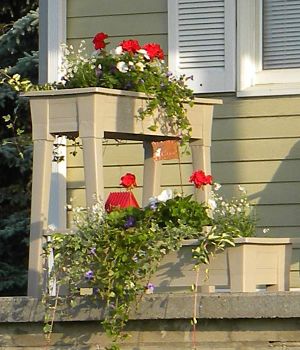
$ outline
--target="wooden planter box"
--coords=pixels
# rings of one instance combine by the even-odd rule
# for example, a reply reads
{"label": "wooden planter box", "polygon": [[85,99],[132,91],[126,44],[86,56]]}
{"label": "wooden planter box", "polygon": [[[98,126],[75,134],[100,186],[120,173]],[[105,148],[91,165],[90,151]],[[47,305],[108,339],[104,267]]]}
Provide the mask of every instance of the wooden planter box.
{"label": "wooden planter box", "polygon": [[[289,273],[292,249],[291,239],[287,238],[262,238],[253,237],[249,238],[241,238],[235,239],[235,247],[228,247],[222,252],[213,257],[209,265],[204,265],[200,270],[199,281],[198,285],[199,291],[208,292],[214,292],[216,287],[225,288],[229,291],[234,292],[255,292],[258,286],[265,286],[267,291],[284,291],[289,290]],[[197,244],[197,240],[186,240],[179,252],[174,252],[164,257],[157,272],[150,281],[156,286],[155,292],[178,291],[190,291],[196,279],[196,273],[192,256],[192,250]]]}
{"label": "wooden planter box", "polygon": [[[162,128],[154,132],[147,128],[154,123],[146,117],[143,121],[134,118],[138,113],[139,109],[144,107],[148,98],[145,94],[118,90],[94,87],[96,88],[68,89],[53,91],[43,91],[29,92],[24,95],[30,98],[34,149],[33,163],[31,222],[28,295],[33,296],[40,296],[42,288],[42,236],[48,225],[48,218],[51,166],[54,137],[56,135],[72,135],[78,136],[82,139],[86,193],[86,204],[90,207],[94,204],[95,198],[104,198],[102,143],[103,138],[138,140],[143,141],[144,149],[143,206],[147,203],[149,198],[160,193],[159,171],[161,163],[153,160],[151,142],[169,139],[177,136],[172,131]],[[190,145],[194,170],[201,169],[207,173],[211,173],[210,160],[211,132],[213,108],[214,104],[221,104],[222,100],[202,99],[197,98],[192,108],[187,105],[187,115],[192,127],[192,137]],[[196,195],[199,201],[204,201],[208,199],[208,188],[203,191],[198,191]]]}

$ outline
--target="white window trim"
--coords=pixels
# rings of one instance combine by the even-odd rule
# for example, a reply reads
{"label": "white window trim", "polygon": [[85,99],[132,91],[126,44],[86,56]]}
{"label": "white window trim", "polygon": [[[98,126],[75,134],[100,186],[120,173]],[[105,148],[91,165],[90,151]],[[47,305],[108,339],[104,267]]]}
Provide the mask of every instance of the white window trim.
{"label": "white window trim", "polygon": [[[40,21],[39,44],[39,82],[43,83],[59,81],[61,77],[58,68],[61,62],[61,44],[66,42],[66,0],[39,0]],[[48,224],[56,227],[63,228],[66,226],[66,169],[67,165],[66,160],[66,137],[57,137],[54,143],[62,145],[56,149],[60,156],[64,156],[64,160],[58,163],[53,161],[52,165],[51,186],[48,220]]]}
{"label": "white window trim", "polygon": [[300,69],[285,69],[263,70],[262,67],[262,0],[237,0],[237,97],[258,96],[287,95],[300,94]]}

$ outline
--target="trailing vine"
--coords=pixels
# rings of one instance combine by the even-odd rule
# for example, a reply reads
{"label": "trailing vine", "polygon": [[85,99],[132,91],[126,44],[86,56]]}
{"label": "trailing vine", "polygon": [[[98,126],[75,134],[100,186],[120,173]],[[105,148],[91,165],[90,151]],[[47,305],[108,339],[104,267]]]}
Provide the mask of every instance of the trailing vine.
{"label": "trailing vine", "polygon": [[[191,196],[187,197],[178,196],[163,202],[157,202],[154,209],[153,204],[144,209],[130,207],[105,213],[103,203],[99,202],[88,211],[77,210],[75,214],[76,231],[67,234],[61,233],[55,233],[51,235],[51,240],[45,248],[46,257],[54,251],[54,265],[50,276],[48,293],[54,280],[58,286],[67,286],[69,291],[68,299],[74,302],[80,294],[80,288],[90,288],[92,295],[90,296],[105,303],[106,311],[102,324],[106,332],[112,339],[113,344],[111,349],[117,349],[117,342],[125,337],[122,331],[128,320],[130,309],[139,296],[151,288],[151,276],[155,271],[161,259],[169,252],[179,249],[183,239],[198,236],[203,226],[211,223],[206,213],[206,205],[191,200]],[[52,333],[52,319],[48,314],[45,332]],[[48,295],[45,300],[51,315],[53,299]],[[189,227],[185,227],[188,214],[192,220]]]}

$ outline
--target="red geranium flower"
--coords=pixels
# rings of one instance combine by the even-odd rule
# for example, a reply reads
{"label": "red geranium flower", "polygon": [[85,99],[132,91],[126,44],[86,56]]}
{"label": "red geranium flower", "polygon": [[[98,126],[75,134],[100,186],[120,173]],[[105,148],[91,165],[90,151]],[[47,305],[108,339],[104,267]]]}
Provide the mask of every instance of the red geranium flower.
{"label": "red geranium flower", "polygon": [[96,50],[105,48],[105,47],[107,44],[104,40],[109,37],[108,36],[106,33],[102,32],[96,34],[93,40],[93,43]]}
{"label": "red geranium flower", "polygon": [[136,40],[124,40],[118,45],[122,47],[123,51],[126,51],[134,54],[135,53],[141,48],[139,42]]}
{"label": "red geranium flower", "polygon": [[120,185],[121,185],[126,188],[130,189],[137,186],[136,179],[135,175],[131,173],[126,173],[125,175],[121,177],[121,180]]}
{"label": "red geranium flower", "polygon": [[210,186],[212,183],[212,176],[210,175],[205,175],[205,174],[202,170],[198,170],[198,171],[193,172],[191,176],[190,177],[189,182],[194,183],[195,187],[197,188],[201,188],[205,185],[209,184]]}
{"label": "red geranium flower", "polygon": [[165,59],[164,58],[164,53],[162,49],[159,44],[155,43],[147,43],[149,44],[145,44],[142,48],[146,50],[149,57],[151,59],[155,58],[155,57],[161,60]]}

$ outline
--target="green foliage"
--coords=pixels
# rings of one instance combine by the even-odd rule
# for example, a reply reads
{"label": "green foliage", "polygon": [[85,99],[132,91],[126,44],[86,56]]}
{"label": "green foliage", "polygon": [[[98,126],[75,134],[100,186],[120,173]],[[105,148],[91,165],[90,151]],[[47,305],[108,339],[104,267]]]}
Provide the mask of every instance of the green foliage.
{"label": "green foliage", "polygon": [[15,21],[21,17],[25,16],[30,10],[35,9],[37,8],[38,4],[38,0],[1,0],[0,15],[0,23],[10,23]]}
{"label": "green foliage", "polygon": [[0,216],[0,296],[13,295],[24,295],[26,290],[27,284],[28,248],[29,217],[30,211],[30,201],[31,193],[30,188],[31,170],[32,160],[31,162],[32,149],[30,144],[24,141],[23,159],[18,156],[16,147],[12,144],[7,144],[0,148],[0,208],[1,206]]}
{"label": "green foliage", "polygon": [[[182,218],[187,218],[187,212],[191,207],[191,236],[201,236],[202,227],[210,222],[206,212],[206,206],[187,198],[177,197],[162,202],[158,202],[144,209],[130,208],[115,210],[108,214],[105,213],[101,203],[96,204],[89,212],[77,212],[75,219],[77,230],[68,235],[56,233],[51,236],[52,240],[47,244],[46,253],[54,252],[54,267],[51,273],[51,281],[55,280],[58,286],[63,285],[68,285],[72,297],[77,296],[79,287],[88,287],[93,289],[95,298],[106,303],[106,313],[103,326],[107,333],[112,337],[114,345],[123,336],[121,332],[128,319],[128,315],[132,304],[137,300],[137,296],[144,293],[152,275],[163,256],[169,252],[179,249],[182,241],[187,235],[188,230],[187,223],[181,223]],[[50,320],[47,329],[51,331]]]}
{"label": "green foliage", "polygon": [[247,197],[247,193],[243,187],[239,186],[240,195],[227,200],[218,192],[222,186],[218,184],[214,184],[214,188],[210,194],[210,198],[208,202],[209,210],[208,214],[211,219],[211,225],[207,232],[207,234],[199,238],[199,245],[193,252],[193,256],[195,260],[195,266],[198,267],[202,264],[208,264],[212,255],[225,249],[225,247],[229,245],[234,246],[234,238],[254,236],[256,227],[257,220],[253,211],[253,207],[251,207]]}
{"label": "green foliage", "polygon": [[38,31],[38,13],[34,11],[27,13],[32,9],[37,9],[38,0],[2,0],[0,10],[0,116],[5,116],[0,118],[0,248],[0,296],[17,295],[25,295],[27,284],[28,245],[31,187],[32,148],[31,141],[31,124],[28,105],[28,101],[19,97],[19,91],[25,90],[29,83],[24,83],[27,79],[22,79],[19,75],[30,78],[33,82],[37,82],[38,71],[37,67]]}
{"label": "green foliage", "polygon": [[[219,216],[211,211],[217,211],[218,204],[212,209],[204,203],[199,203],[193,200],[191,196],[173,195],[171,190],[166,190],[156,198],[151,198],[148,206],[144,209],[134,208],[116,209],[109,213],[105,212],[101,201],[87,211],[80,209],[75,210],[74,222],[76,229],[69,234],[59,233],[51,233],[51,240],[45,247],[46,258],[54,252],[54,265],[50,275],[49,286],[56,282],[58,293],[60,286],[68,286],[71,302],[79,295],[80,288],[88,288],[92,291],[93,297],[106,305],[105,317],[102,324],[107,334],[112,337],[113,345],[110,349],[118,349],[118,341],[125,336],[122,331],[128,320],[129,311],[134,303],[139,301],[143,293],[152,290],[151,277],[163,257],[171,251],[179,250],[183,239],[197,238],[200,244],[194,249],[193,254],[196,270],[200,264],[208,264],[214,254],[229,245],[234,245],[234,237],[243,236],[242,228],[236,220],[239,228],[235,229],[235,220],[233,211],[228,210],[221,220]],[[50,287],[46,293],[45,299],[48,310],[46,317],[46,331],[51,335],[54,316],[53,311],[53,300],[49,295]],[[242,217],[244,222],[252,220],[249,212],[243,212]],[[232,232],[226,231],[222,232],[221,227],[232,228]],[[56,302],[61,300],[57,295]]]}
{"label": "green foliage", "polygon": [[231,235],[235,237],[242,236],[247,237],[254,236],[257,222],[253,206],[250,205],[245,188],[239,185],[238,188],[239,192],[239,196],[231,198],[230,200],[226,200],[219,192],[221,186],[217,184],[214,191],[211,192],[211,197],[209,201],[212,211],[213,220],[216,232]]}
{"label": "green foliage", "polygon": [[8,67],[15,65],[16,61],[20,58],[24,56],[24,52],[30,52],[37,49],[38,45],[38,37],[37,33],[39,16],[37,11],[32,10],[25,16],[16,21],[11,28],[0,37],[0,68]]}
{"label": "green foliage", "polygon": [[30,77],[30,81],[36,83],[38,80],[38,70],[39,60],[38,51],[32,51],[29,53],[25,52],[23,57],[22,57],[18,59],[16,64],[8,70],[8,74],[13,75],[18,74],[23,77]]}

